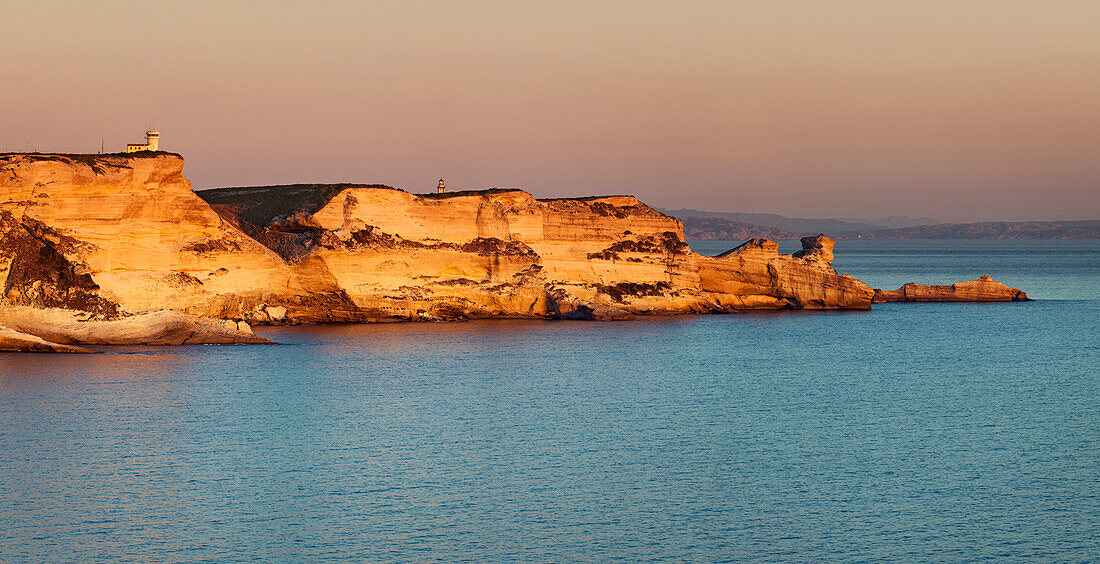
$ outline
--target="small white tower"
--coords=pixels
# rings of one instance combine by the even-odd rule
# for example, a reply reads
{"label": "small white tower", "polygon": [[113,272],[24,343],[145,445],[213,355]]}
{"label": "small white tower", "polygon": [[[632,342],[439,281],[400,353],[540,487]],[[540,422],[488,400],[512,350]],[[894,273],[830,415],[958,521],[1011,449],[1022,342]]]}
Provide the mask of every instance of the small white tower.
{"label": "small white tower", "polygon": [[156,129],[151,129],[146,131],[147,146],[149,151],[159,151],[159,133]]}
{"label": "small white tower", "polygon": [[131,153],[143,151],[159,151],[159,132],[153,128],[146,131],[146,144],[127,144],[125,151],[127,153]]}
{"label": "small white tower", "polygon": [[441,193],[439,194],[445,193],[446,189],[445,184],[443,179],[440,179],[439,182],[437,189],[437,193]]}

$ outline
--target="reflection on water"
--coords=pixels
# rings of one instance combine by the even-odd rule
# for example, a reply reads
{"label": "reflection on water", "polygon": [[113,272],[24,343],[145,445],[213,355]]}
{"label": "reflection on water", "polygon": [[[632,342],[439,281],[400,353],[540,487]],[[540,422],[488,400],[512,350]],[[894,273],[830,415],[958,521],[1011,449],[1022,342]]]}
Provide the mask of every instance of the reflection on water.
{"label": "reflection on water", "polygon": [[2,355],[0,365],[0,561],[310,561],[605,561],[1010,560],[1023,558],[1087,561],[1099,559],[1100,407],[1096,323],[1100,301],[1078,299],[1009,304],[881,304],[874,312],[671,317],[620,323],[499,321],[260,329],[276,346],[128,347],[107,355]]}

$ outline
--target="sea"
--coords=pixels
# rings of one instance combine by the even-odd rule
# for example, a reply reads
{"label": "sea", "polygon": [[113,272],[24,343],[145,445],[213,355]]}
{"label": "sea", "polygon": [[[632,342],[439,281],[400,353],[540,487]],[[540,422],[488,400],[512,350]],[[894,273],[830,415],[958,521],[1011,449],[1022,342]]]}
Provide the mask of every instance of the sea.
{"label": "sea", "polygon": [[[867,312],[795,312],[641,318],[623,322],[488,321],[257,328],[274,346],[117,347],[102,355],[0,354],[0,562],[1100,562],[1100,241],[861,241],[838,241],[834,266],[874,286],[891,290],[906,282],[947,283],[987,276],[1027,291],[1035,302],[994,304],[888,303]],[[693,249],[715,255],[736,242],[692,241]]]}

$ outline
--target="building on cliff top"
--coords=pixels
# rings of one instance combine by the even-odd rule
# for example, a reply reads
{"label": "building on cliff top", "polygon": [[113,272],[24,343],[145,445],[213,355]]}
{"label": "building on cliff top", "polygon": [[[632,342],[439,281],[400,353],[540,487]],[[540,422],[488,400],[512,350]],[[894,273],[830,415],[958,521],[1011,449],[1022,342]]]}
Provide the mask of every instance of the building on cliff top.
{"label": "building on cliff top", "polygon": [[437,189],[437,193],[441,193],[439,194],[445,193],[446,190],[444,180],[441,178],[438,185]]}
{"label": "building on cliff top", "polygon": [[153,128],[146,131],[146,144],[127,144],[125,151],[126,153],[130,153],[142,151],[159,151],[159,132]]}

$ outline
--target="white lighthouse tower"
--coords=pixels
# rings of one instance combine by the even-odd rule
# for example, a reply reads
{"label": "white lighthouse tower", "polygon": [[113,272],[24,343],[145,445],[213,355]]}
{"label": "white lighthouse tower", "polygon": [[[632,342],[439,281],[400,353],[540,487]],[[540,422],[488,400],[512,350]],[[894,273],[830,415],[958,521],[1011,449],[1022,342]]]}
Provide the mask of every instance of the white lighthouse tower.
{"label": "white lighthouse tower", "polygon": [[154,129],[148,129],[146,133],[147,146],[149,151],[159,151],[159,132]]}
{"label": "white lighthouse tower", "polygon": [[446,192],[446,189],[445,184],[443,179],[440,179],[439,182],[437,189],[437,193],[441,194]]}
{"label": "white lighthouse tower", "polygon": [[153,128],[146,131],[146,144],[127,144],[125,152],[128,153],[143,151],[159,151],[159,132]]}

